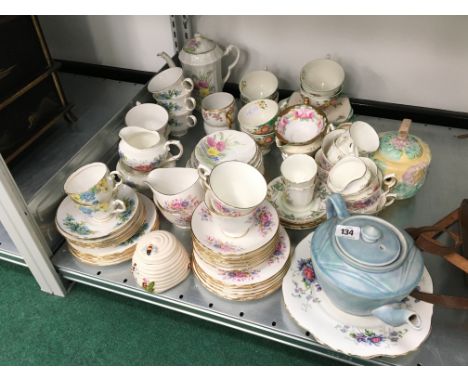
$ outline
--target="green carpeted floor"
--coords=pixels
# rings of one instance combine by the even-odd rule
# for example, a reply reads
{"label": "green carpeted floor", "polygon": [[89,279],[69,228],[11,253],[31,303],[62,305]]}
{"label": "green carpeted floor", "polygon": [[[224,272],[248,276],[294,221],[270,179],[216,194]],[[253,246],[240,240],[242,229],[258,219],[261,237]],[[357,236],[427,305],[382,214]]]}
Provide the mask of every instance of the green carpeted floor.
{"label": "green carpeted floor", "polygon": [[41,292],[28,269],[0,261],[0,365],[336,365],[333,361],[270,341],[141,302],[82,285],[75,285],[66,298],[54,297]]}

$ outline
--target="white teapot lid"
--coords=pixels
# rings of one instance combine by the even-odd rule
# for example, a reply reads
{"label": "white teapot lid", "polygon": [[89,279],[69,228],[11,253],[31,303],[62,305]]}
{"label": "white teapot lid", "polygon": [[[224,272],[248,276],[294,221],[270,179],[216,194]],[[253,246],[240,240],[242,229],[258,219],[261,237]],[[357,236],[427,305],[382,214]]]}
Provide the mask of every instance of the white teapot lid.
{"label": "white teapot lid", "polygon": [[184,46],[183,50],[190,54],[201,54],[206,53],[212,50],[216,47],[216,43],[213,41],[205,37],[198,33],[196,33],[193,38],[189,39]]}

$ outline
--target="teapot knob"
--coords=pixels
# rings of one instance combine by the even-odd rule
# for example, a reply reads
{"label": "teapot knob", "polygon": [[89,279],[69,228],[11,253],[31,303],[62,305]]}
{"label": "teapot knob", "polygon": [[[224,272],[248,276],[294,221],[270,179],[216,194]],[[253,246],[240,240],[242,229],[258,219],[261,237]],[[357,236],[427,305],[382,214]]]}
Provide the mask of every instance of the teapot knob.
{"label": "teapot knob", "polygon": [[364,241],[368,243],[374,243],[380,239],[382,235],[381,231],[377,228],[371,225],[367,225],[361,228],[361,236]]}

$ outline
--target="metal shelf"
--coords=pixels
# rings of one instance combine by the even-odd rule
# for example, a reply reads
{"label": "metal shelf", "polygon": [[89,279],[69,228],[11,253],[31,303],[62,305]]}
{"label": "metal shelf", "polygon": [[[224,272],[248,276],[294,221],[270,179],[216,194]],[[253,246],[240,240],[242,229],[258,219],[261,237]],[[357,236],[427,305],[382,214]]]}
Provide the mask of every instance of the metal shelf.
{"label": "metal shelf", "polygon": [[[51,260],[64,278],[160,306],[266,338],[350,364],[405,365],[468,365],[468,356],[464,350],[468,346],[467,312],[451,310],[435,307],[432,333],[428,340],[416,351],[398,358],[379,358],[368,360],[347,356],[319,344],[294,322],[285,308],[280,290],[263,300],[248,302],[233,302],[222,299],[210,293],[191,275],[185,282],[166,292],[158,295],[149,294],[134,283],[129,262],[116,266],[104,267],[88,266],[76,260],[63,245]],[[417,124],[412,127],[415,134],[424,138],[432,148],[433,158],[430,174],[424,187],[414,199],[397,202],[382,213],[382,217],[401,227],[424,225],[435,221],[457,206],[465,195],[468,167],[462,165],[468,158],[467,142],[456,138],[463,130]],[[435,283],[435,291],[457,294],[463,294],[464,284],[463,275],[449,264],[438,258],[427,255],[425,261]],[[184,166],[195,145],[204,134],[201,121],[182,141],[185,150],[177,166]],[[266,178],[270,180],[279,175],[279,166],[282,160],[278,150],[274,147],[271,153],[265,156]],[[356,117],[361,120],[369,122],[379,131],[397,130],[399,121],[362,116]],[[173,232],[185,246],[187,250],[191,250],[190,232],[175,228],[162,218],[161,228]],[[294,246],[310,231],[288,231]],[[151,100],[142,90],[139,100],[144,101]]]}

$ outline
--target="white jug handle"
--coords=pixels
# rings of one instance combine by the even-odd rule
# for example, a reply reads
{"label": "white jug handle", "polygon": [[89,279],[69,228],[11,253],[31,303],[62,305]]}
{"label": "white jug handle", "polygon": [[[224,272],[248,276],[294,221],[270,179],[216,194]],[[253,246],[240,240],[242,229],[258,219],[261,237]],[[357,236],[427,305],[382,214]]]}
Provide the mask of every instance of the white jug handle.
{"label": "white jug handle", "polygon": [[168,153],[170,150],[170,146],[172,145],[176,146],[179,150],[179,152],[175,155],[170,154],[168,158],[163,162],[165,163],[169,163],[169,162],[178,160],[183,154],[183,145],[177,140],[168,140],[164,145],[164,146]]}
{"label": "white jug handle", "polygon": [[[123,176],[118,170],[110,172],[110,176],[111,176],[115,183],[115,185],[113,189],[113,191],[114,193],[123,182]],[[119,179],[118,181],[115,180],[115,176],[116,174]]]}
{"label": "white jug handle", "polygon": [[190,128],[195,126],[197,122],[197,118],[193,115],[191,115],[187,117],[187,124]]}
{"label": "white jug handle", "polygon": [[231,70],[232,70],[234,66],[236,66],[239,60],[240,56],[240,51],[238,47],[234,45],[229,45],[226,49],[223,55],[223,57],[227,55],[233,50],[236,52],[236,56],[234,60],[231,65],[228,66],[226,75],[223,79],[223,85],[228,80],[231,74]]}
{"label": "white jug handle", "polygon": [[195,98],[191,97],[187,97],[185,101],[185,105],[186,107],[189,111],[193,111],[194,110],[196,106],[196,102]]}

